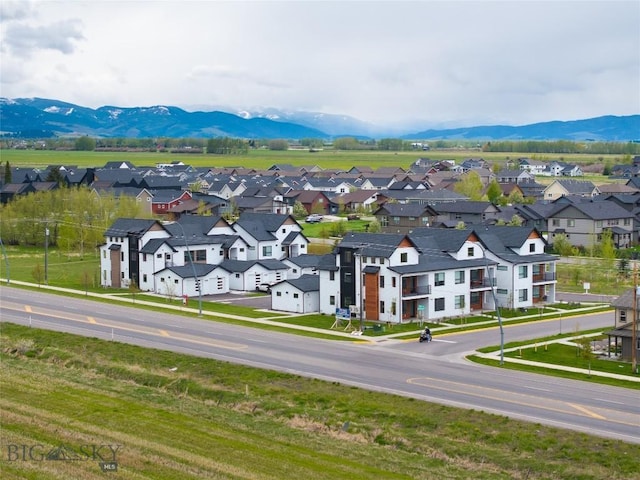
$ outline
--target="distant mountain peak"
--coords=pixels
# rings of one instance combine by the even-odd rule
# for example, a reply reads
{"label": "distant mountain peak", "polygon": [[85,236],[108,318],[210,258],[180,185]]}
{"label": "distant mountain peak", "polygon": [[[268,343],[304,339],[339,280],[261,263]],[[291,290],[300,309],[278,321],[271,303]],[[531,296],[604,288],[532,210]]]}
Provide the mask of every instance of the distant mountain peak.
{"label": "distant mountain peak", "polygon": [[57,100],[37,98],[19,98],[13,99],[0,97],[0,121],[3,133],[15,136],[70,136],[160,138],[209,138],[225,136],[237,138],[258,139],[282,138],[292,140],[307,138],[329,139],[344,136],[364,138],[400,138],[411,140],[459,139],[485,141],[504,140],[565,140],[582,141],[587,140],[623,142],[640,140],[640,115],[622,116],[608,115],[584,120],[562,121],[557,120],[521,126],[491,125],[460,128],[434,129],[399,133],[395,128],[372,125],[349,116],[315,112],[284,110],[267,107],[239,109],[233,113],[222,111],[207,111],[205,107],[197,111],[188,111],[175,106],[160,105],[141,107],[104,106],[93,109]]}

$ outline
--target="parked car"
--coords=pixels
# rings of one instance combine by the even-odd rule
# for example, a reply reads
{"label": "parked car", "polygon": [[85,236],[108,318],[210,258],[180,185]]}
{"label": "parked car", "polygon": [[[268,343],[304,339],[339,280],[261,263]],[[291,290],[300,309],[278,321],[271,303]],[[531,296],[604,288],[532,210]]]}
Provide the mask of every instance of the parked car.
{"label": "parked car", "polygon": [[352,220],[359,220],[360,218],[361,217],[357,214],[351,213],[353,214],[348,214],[347,219],[347,220],[351,221]]}
{"label": "parked car", "polygon": [[257,290],[263,292],[270,293],[271,291],[271,284],[267,283],[262,283],[258,285]]}
{"label": "parked car", "polygon": [[322,221],[323,216],[318,214],[312,214],[308,216],[307,216],[305,220],[308,223],[317,223]]}

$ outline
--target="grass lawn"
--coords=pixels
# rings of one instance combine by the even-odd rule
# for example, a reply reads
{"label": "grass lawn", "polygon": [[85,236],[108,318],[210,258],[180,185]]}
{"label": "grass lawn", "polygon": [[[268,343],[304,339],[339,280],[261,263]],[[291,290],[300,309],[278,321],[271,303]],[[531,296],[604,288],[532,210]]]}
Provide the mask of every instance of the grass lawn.
{"label": "grass lawn", "polygon": [[43,453],[64,445],[69,453],[83,445],[117,445],[118,477],[165,479],[281,479],[285,478],[334,479],[523,479],[572,478],[576,479],[639,478],[640,446],[541,425],[521,422],[494,415],[457,409],[336,384],[211,360],[19,326],[4,323],[1,332],[0,413],[4,459],[0,465],[3,479],[105,479],[95,458],[82,461],[12,461],[5,455],[10,445],[42,445]]}

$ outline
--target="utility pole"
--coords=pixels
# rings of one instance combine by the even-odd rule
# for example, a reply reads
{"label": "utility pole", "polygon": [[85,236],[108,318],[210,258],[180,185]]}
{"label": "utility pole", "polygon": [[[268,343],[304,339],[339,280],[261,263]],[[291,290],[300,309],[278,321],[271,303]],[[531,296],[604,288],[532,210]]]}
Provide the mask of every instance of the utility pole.
{"label": "utility pole", "polygon": [[49,236],[49,232],[48,223],[46,223],[45,226],[45,249],[44,270],[44,281],[45,285],[48,285],[48,250]]}
{"label": "utility pole", "polygon": [[632,367],[632,371],[634,374],[638,374],[637,365],[637,335],[638,313],[638,304],[637,306],[638,298],[637,271],[635,264],[634,266],[634,280],[633,303],[633,313],[632,334],[631,351]]}

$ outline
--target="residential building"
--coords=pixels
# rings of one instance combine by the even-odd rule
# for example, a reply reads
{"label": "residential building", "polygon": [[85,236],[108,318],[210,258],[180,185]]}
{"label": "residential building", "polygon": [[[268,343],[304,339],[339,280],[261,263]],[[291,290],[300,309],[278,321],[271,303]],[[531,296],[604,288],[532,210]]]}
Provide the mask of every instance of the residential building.
{"label": "residential building", "polygon": [[[635,346],[635,358],[636,362],[640,361],[640,355],[639,322],[637,317],[638,301],[638,297],[633,288],[626,290],[610,304],[615,308],[615,326],[613,330],[606,332],[609,339],[609,344],[615,344],[615,351],[620,351],[620,359],[624,361],[632,361],[634,354],[633,350]],[[613,342],[610,341],[613,337]],[[634,321],[636,322],[634,327]]]}
{"label": "residential building", "polygon": [[496,309],[496,302],[500,307],[515,308],[528,307],[538,303],[555,301],[555,256],[544,253],[546,243],[537,230],[525,227],[484,227],[478,230],[447,230],[431,228],[416,229],[410,234],[348,234],[338,245],[333,264],[326,263],[320,266],[320,313],[333,314],[336,308],[349,308],[358,312],[364,319],[383,322],[398,323],[412,319],[422,319],[433,322],[449,317],[468,315],[473,312]]}

